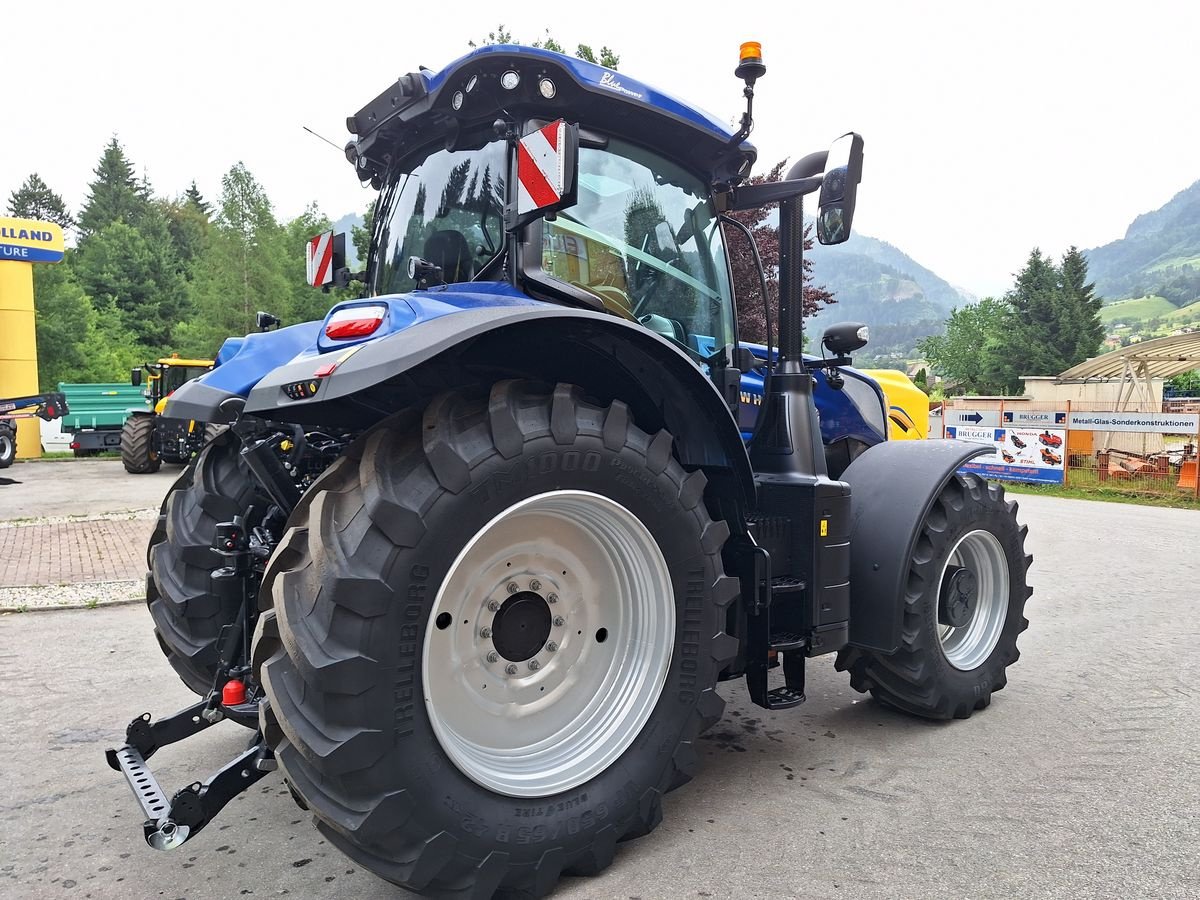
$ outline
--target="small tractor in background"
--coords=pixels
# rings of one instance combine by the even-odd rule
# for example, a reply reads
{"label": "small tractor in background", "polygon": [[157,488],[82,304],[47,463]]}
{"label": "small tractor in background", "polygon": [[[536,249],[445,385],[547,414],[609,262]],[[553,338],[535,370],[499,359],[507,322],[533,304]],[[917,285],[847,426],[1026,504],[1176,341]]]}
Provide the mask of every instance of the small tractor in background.
{"label": "small tractor in background", "polygon": [[37,418],[46,421],[52,421],[67,414],[69,410],[65,396],[58,392],[47,393],[11,398],[0,398],[0,469],[11,466],[17,455],[17,436],[16,419]]}
{"label": "small tractor in background", "polygon": [[144,395],[150,403],[150,409],[131,408],[123,425],[120,440],[121,460],[127,472],[134,474],[156,473],[163,462],[186,465],[220,427],[200,421],[165,416],[164,411],[168,398],[185,383],[211,370],[214,360],[184,359],[172,355],[131,370],[131,385],[140,386],[146,373]]}
{"label": "small tractor in background", "polygon": [[[694,777],[699,736],[723,716],[718,683],[743,678],[750,701],[776,715],[804,703],[808,660],[831,653],[853,688],[895,709],[930,719],[966,718],[988,706],[1015,661],[1027,597],[1025,531],[1001,488],[959,468],[993,447],[957,441],[889,439],[889,423],[919,433],[921,408],[897,422],[879,383],[850,364],[869,334],[859,322],[826,329],[819,357],[802,353],[803,196],[817,193],[816,237],[827,245],[849,238],[864,142],[853,132],[798,160],[782,182],[750,184],[753,89],[766,70],[758,43],[744,44],[736,71],[748,103],[737,130],[627,75],[540,48],[483,46],[440,70],[408,73],[348,119],[347,161],[378,193],[363,298],[335,303],[323,320],[227,340],[213,370],[179,387],[165,405],[170,418],[229,426],[202,449],[168,493],[149,547],[148,607],[162,650],[198,701],[169,717],[136,717],[107,761],[125,775],[143,812],[146,843],[167,851],[196,838],[230,800],[276,769],[328,842],[380,877],[414,891],[443,897],[546,896],[564,873],[597,874],[612,862],[620,842],[648,834],[661,822],[663,796]],[[726,240],[754,240],[727,212],[781,203],[780,320],[764,347],[740,342]],[[248,747],[215,773],[168,796],[147,765],[151,754],[228,718],[255,731]],[[315,287],[350,281],[332,233],[308,243],[308,274]]]}

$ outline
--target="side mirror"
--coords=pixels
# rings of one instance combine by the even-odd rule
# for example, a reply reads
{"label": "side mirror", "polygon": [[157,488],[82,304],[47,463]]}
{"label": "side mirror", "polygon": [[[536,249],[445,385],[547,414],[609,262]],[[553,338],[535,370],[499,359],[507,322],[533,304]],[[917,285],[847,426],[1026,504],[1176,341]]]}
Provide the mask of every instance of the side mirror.
{"label": "side mirror", "polygon": [[828,152],[823,182],[820,190],[817,223],[817,236],[820,243],[826,245],[840,244],[850,237],[857,187],[861,179],[863,150],[863,138],[854,132],[842,136],[835,141]]}
{"label": "side mirror", "polygon": [[826,329],[822,338],[822,344],[828,350],[838,356],[846,356],[867,345],[869,338],[869,329],[867,325],[856,322],[845,322],[832,325]]}
{"label": "side mirror", "polygon": [[142,384],[142,376],[143,374],[141,368],[131,368],[130,379],[131,386],[137,387]]}
{"label": "side mirror", "polygon": [[579,131],[577,126],[558,119],[516,140],[517,182],[516,203],[510,214],[509,231],[514,230],[535,219],[572,206],[577,203]]}
{"label": "side mirror", "polygon": [[306,276],[308,284],[313,287],[322,288],[333,285],[342,286],[348,282],[345,252],[345,234],[328,231],[309,239],[306,245]]}

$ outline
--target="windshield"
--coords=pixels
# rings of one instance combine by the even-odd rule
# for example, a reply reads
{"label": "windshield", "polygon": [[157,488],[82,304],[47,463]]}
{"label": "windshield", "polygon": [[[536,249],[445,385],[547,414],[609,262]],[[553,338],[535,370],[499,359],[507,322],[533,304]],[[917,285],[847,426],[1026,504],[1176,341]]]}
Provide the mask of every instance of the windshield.
{"label": "windshield", "polygon": [[542,269],[552,276],[592,293],[608,308],[705,355],[733,341],[733,310],[721,230],[705,182],[649,151],[612,139],[606,149],[580,148],[577,204],[544,224]]}
{"label": "windshield", "polygon": [[445,283],[468,282],[504,248],[503,229],[505,146],[500,140],[476,150],[441,150],[429,155],[408,173],[396,173],[380,198],[379,213],[383,218],[377,240],[373,285],[376,295],[412,291],[416,286],[408,274],[408,259],[415,255],[441,268]]}

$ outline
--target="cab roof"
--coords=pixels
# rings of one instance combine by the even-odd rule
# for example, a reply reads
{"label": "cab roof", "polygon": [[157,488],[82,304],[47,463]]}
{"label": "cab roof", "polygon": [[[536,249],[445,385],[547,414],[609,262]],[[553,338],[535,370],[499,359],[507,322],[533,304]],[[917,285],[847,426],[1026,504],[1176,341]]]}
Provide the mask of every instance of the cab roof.
{"label": "cab roof", "polygon": [[[348,129],[357,138],[346,146],[346,154],[362,179],[378,187],[389,166],[432,144],[456,146],[461,136],[480,132],[504,114],[519,120],[564,118],[581,126],[637,143],[671,158],[718,186],[738,183],[748,175],[757,153],[749,142],[733,143],[735,131],[712,115],[622,73],[577,58],[544,49],[514,45],[490,45],[472,51],[435,73],[425,68],[403,77],[346,121]],[[520,81],[512,90],[501,87],[501,75],[515,71]],[[540,86],[546,78],[553,84],[552,97],[546,98]]]}

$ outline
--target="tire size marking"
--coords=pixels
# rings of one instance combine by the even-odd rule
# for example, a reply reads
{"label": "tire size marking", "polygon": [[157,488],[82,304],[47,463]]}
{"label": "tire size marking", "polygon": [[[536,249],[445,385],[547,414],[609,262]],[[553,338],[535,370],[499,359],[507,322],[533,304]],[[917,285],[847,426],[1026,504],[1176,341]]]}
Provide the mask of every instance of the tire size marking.
{"label": "tire size marking", "polygon": [[679,700],[681,704],[688,705],[696,702],[697,695],[700,646],[704,614],[704,604],[706,591],[703,567],[690,569],[687,575],[681,641],[680,683]]}
{"label": "tire size marking", "polygon": [[414,565],[410,571],[410,581],[406,594],[406,602],[403,608],[403,621],[400,628],[399,659],[393,686],[394,724],[396,739],[412,734],[413,726],[416,666],[419,654],[420,621],[425,604],[428,587],[429,569],[422,565]]}

